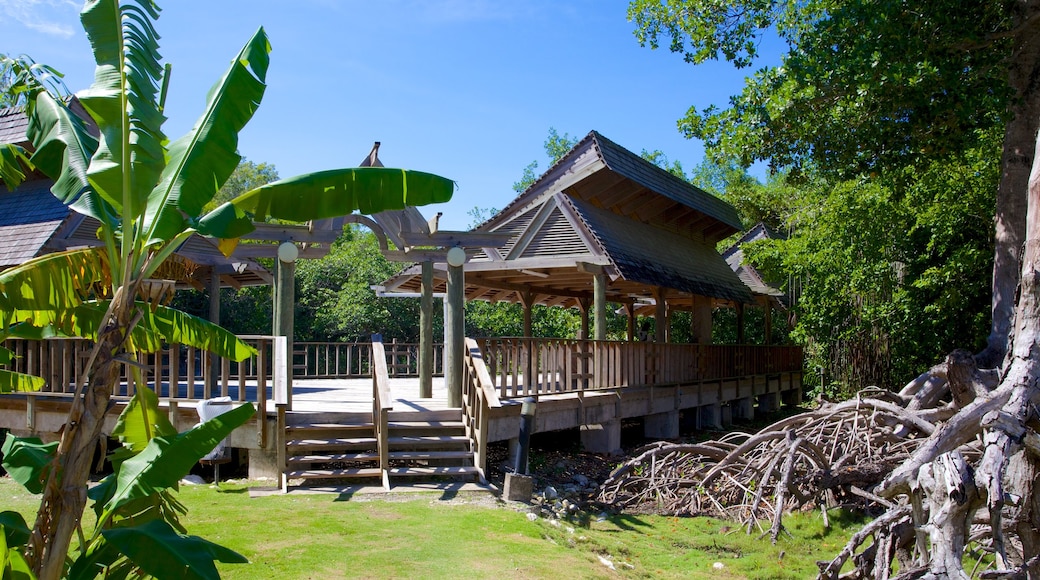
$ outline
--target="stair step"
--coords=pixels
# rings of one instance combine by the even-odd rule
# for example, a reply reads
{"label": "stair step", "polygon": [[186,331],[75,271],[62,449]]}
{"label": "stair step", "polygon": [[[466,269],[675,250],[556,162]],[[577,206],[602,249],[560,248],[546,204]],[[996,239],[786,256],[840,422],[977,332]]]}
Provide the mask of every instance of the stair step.
{"label": "stair step", "polygon": [[391,421],[387,423],[390,430],[410,430],[443,429],[460,430],[464,428],[465,424],[460,421]]}
{"label": "stair step", "polygon": [[363,422],[361,423],[306,423],[290,425],[286,427],[288,432],[311,431],[340,431],[373,430],[374,424],[370,422]]}
{"label": "stair step", "polygon": [[391,446],[399,446],[430,447],[442,445],[451,445],[468,444],[470,441],[468,437],[462,436],[397,436],[393,437],[389,437],[388,441]]}
{"label": "stair step", "polygon": [[344,462],[359,461],[378,461],[379,457],[378,454],[372,453],[335,453],[333,454],[311,454],[294,456],[287,458],[287,463],[322,463],[342,461]]}
{"label": "stair step", "polygon": [[359,478],[363,477],[382,478],[382,470],[378,468],[361,468],[359,469],[342,469],[320,470],[301,470],[287,471],[285,475],[289,479],[317,479],[340,478]]}
{"label": "stair step", "polygon": [[307,448],[340,447],[353,448],[366,446],[371,447],[376,446],[378,441],[373,437],[358,437],[354,438],[316,438],[296,439],[285,442],[288,449],[299,448]]}
{"label": "stair step", "polygon": [[474,454],[470,451],[425,451],[419,450],[417,451],[399,451],[389,452],[388,457],[392,460],[429,460],[452,459],[472,459]]}
{"label": "stair step", "polygon": [[437,466],[433,467],[409,467],[391,468],[388,472],[391,477],[414,477],[478,475],[480,471],[477,467],[469,466]]}

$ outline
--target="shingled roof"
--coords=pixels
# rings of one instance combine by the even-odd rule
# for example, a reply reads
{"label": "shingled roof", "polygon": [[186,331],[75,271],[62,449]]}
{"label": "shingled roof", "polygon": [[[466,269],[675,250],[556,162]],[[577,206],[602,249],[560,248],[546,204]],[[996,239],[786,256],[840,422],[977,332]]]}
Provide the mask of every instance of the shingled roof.
{"label": "shingled roof", "polygon": [[[591,272],[603,267],[609,278],[606,290],[608,302],[650,304],[663,290],[670,308],[693,308],[694,296],[705,296],[723,302],[751,303],[752,294],[714,248],[718,241],[740,230],[740,222],[733,207],[645,160],[593,131],[494,217],[475,228],[476,232],[507,234],[510,239],[501,247],[481,249],[466,264],[466,295],[468,299],[518,301],[527,294],[536,304],[578,306],[592,298]],[[418,268],[413,266],[385,283],[387,291],[418,291]]]}
{"label": "shingled roof", "polygon": [[[37,173],[32,175],[12,193],[0,180],[0,270],[19,265],[32,258],[46,253],[63,250],[69,247],[99,245],[96,234],[100,224],[95,220],[72,211],[50,192],[52,181]],[[233,287],[270,284],[271,275],[253,260],[241,258],[228,259],[222,255],[213,241],[194,235],[178,249],[178,253],[199,265],[217,268],[225,284]],[[22,107],[0,108],[0,144],[16,144],[32,151],[25,134],[29,122]],[[74,97],[69,107],[86,119],[88,114]]]}
{"label": "shingled roof", "polygon": [[20,107],[9,107],[7,108],[0,108],[0,144],[22,144],[26,143],[26,129],[28,125],[28,119],[24,113],[24,109]]}
{"label": "shingled roof", "polygon": [[622,278],[629,281],[738,302],[751,302],[751,293],[713,247],[653,226],[636,222],[569,197],[569,202],[601,244]]}

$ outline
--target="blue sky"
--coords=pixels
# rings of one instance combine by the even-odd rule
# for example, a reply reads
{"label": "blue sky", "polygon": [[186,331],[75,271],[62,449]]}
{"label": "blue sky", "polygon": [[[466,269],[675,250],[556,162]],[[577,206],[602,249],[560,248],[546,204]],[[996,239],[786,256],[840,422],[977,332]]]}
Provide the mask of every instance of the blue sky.
{"label": "blue sky", "polygon": [[[625,0],[208,0],[165,1],[158,25],[162,57],[173,65],[165,131],[173,139],[188,130],[204,106],[205,93],[255,30],[263,25],[273,46],[264,102],[241,136],[239,152],[252,161],[274,163],[282,177],[318,170],[357,165],[375,141],[382,141],[380,157],[386,165],[433,172],[457,181],[458,188],[451,203],[421,209],[426,216],[442,211],[441,229],[467,229],[471,207],[503,207],[516,195],[511,188],[529,162],[537,160],[541,171],[548,167],[542,147],[550,127],[579,139],[593,129],[634,152],[658,149],[689,170],[702,160],[702,144],[681,137],[675,123],[692,106],[723,105],[742,88],[747,70],[736,70],[724,62],[694,67],[668,51],[640,47],[627,20]],[[82,3],[71,0],[0,0],[0,53],[26,54],[63,72],[70,90],[86,89],[93,77],[93,59],[77,16]]]}

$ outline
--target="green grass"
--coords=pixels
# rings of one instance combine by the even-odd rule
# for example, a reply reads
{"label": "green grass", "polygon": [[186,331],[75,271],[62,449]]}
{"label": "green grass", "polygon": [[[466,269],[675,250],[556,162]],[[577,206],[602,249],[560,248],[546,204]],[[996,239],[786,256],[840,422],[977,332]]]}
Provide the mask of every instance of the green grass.
{"label": "green grass", "polygon": [[[225,483],[218,489],[211,486],[185,486],[179,496],[190,512],[183,521],[190,532],[231,548],[250,558],[250,565],[220,565],[223,579],[448,578],[756,578],[813,578],[816,574],[815,561],[833,557],[860,522],[832,517],[833,530],[824,531],[819,513],[793,515],[784,520],[793,537],[784,538],[775,546],[726,522],[711,518],[681,518],[624,515],[582,526],[561,522],[557,527],[542,519],[531,523],[523,512],[470,495],[443,502],[438,494],[342,498],[334,495],[278,495],[250,499],[246,485]],[[21,511],[31,523],[37,499],[6,477],[0,481],[0,509]],[[599,559],[609,556],[617,570],[612,572]],[[725,567],[720,572],[712,567],[717,561]]]}

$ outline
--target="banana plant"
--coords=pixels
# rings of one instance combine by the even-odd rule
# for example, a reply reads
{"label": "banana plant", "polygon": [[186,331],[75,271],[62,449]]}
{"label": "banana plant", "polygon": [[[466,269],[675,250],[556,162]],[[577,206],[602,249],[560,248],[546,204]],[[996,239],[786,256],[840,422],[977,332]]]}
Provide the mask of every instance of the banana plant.
{"label": "banana plant", "polygon": [[[99,577],[153,577],[157,578],[211,580],[219,578],[214,562],[243,563],[247,561],[242,555],[196,536],[189,535],[179,520],[187,510],[175,497],[178,483],[200,459],[220,441],[254,414],[253,405],[245,404],[179,434],[159,407],[157,395],[149,389],[138,389],[121,415],[112,433],[123,445],[109,456],[113,472],[88,491],[96,516],[94,532],[83,537],[79,547],[68,559],[67,578],[83,580]],[[8,436],[3,445],[3,464],[13,478],[32,493],[40,493],[47,478],[57,444]],[[5,545],[0,547],[0,567],[5,569],[3,577],[33,578],[20,551],[30,539],[30,531],[19,513],[4,511],[0,516]]]}
{"label": "banana plant", "polygon": [[[437,175],[399,169],[371,168],[336,169],[278,181],[246,193],[208,213],[202,211],[241,160],[237,152],[238,134],[251,118],[263,96],[271,48],[262,27],[248,41],[210,91],[203,111],[189,133],[171,142],[162,131],[170,67],[160,63],[155,25],[160,9],[150,0],[87,0],[80,15],[96,61],[94,84],[76,95],[98,132],[71,110],[67,100],[51,92],[28,70],[19,70],[17,89],[25,95],[32,150],[27,162],[54,180],[52,193],[71,208],[100,222],[98,250],[66,252],[35,259],[0,277],[0,334],[25,325],[93,338],[94,343],[64,431],[47,474],[40,510],[25,554],[37,577],[48,580],[61,576],[68,550],[86,503],[85,487],[93,451],[120,371],[122,353],[142,350],[163,341],[193,344],[238,361],[249,349],[223,330],[204,321],[173,315],[137,299],[139,287],[168,267],[179,247],[194,234],[220,239],[220,248],[232,249],[237,238],[252,230],[254,221],[268,216],[300,221],[448,201],[455,183]],[[0,175],[17,180],[25,157],[10,149],[0,157]]]}

